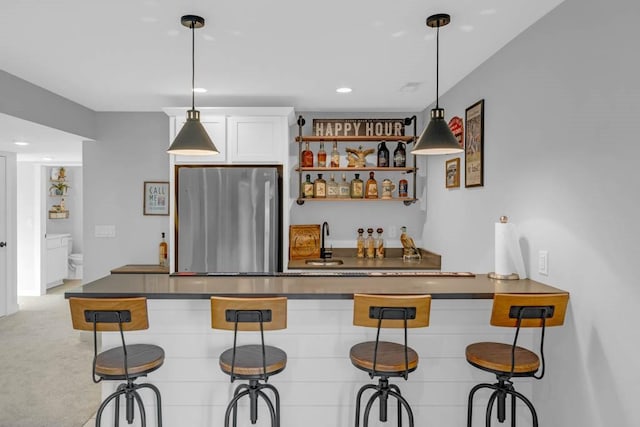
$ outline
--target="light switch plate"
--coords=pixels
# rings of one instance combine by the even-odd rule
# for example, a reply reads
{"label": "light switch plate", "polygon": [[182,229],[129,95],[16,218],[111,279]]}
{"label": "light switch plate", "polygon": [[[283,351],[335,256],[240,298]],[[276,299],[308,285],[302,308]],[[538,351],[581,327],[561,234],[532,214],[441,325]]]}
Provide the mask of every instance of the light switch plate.
{"label": "light switch plate", "polygon": [[548,251],[544,250],[540,250],[538,256],[538,272],[543,275],[548,275]]}

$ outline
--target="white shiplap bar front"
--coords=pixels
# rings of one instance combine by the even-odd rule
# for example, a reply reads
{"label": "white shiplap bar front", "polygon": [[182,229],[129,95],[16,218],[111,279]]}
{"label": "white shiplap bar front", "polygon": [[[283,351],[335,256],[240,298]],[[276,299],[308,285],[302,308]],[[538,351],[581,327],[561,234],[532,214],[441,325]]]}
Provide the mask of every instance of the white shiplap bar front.
{"label": "white shiplap bar front", "polygon": [[[266,333],[266,343],[280,347],[288,353],[288,363],[285,371],[270,378],[270,383],[277,387],[281,395],[282,427],[345,427],[354,425],[354,408],[356,392],[361,385],[372,381],[366,373],[353,367],[348,356],[350,347],[360,341],[375,339],[375,330],[352,326],[352,300],[338,299],[290,299],[288,303],[288,326],[286,330]],[[237,383],[231,384],[218,365],[218,355],[232,344],[232,332],[210,329],[210,304],[208,299],[148,299],[150,330],[127,334],[128,343],[143,342],[161,345],[167,354],[165,364],[146,379],[159,387],[162,394],[164,427],[223,426],[225,408]],[[394,379],[413,408],[417,426],[457,427],[466,425],[467,396],[471,387],[480,382],[494,382],[495,377],[470,366],[465,359],[465,346],[472,342],[488,340],[510,343],[513,337],[513,329],[488,326],[492,300],[485,299],[434,300],[432,304],[431,325],[427,328],[409,330],[409,343],[420,355],[419,369],[410,374],[408,381]],[[477,394],[473,425],[484,425],[484,404],[489,395]],[[373,408],[369,426],[396,426],[395,405],[392,401],[387,424],[377,421],[377,404]],[[148,426],[155,426],[155,408],[151,394],[143,390]],[[524,330],[519,343],[533,349],[537,344],[537,334]],[[102,334],[103,349],[119,345],[119,334]],[[251,426],[245,401],[240,408],[238,426]],[[530,417],[525,407],[518,411],[518,426],[531,426]],[[531,380],[517,380],[516,389],[531,397]],[[257,427],[269,425],[268,410],[260,405]],[[104,382],[102,386],[103,399],[115,389],[116,384]],[[111,406],[104,413],[103,425],[113,425]],[[260,339],[249,332],[239,335],[246,342]],[[401,332],[395,331],[386,337],[402,340]],[[135,426],[140,424],[137,413]]]}

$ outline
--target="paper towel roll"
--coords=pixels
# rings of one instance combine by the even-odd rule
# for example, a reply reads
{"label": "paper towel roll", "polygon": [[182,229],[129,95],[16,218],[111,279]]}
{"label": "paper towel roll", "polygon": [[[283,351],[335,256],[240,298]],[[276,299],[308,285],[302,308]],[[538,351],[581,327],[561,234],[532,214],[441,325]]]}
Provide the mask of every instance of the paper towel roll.
{"label": "paper towel roll", "polygon": [[514,224],[506,222],[502,223],[495,223],[495,274],[498,276],[508,276],[512,274],[517,273],[520,279],[528,278],[524,267],[524,263],[519,243],[519,238]]}

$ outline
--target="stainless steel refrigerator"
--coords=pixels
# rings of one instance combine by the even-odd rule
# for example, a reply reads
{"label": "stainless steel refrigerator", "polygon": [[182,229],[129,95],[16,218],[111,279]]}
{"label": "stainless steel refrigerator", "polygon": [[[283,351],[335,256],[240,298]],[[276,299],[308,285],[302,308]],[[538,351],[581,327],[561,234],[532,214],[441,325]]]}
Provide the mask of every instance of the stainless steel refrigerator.
{"label": "stainless steel refrigerator", "polygon": [[282,185],[281,168],[276,166],[235,167],[177,166],[177,263],[176,272],[225,273],[263,272],[268,273],[281,271],[282,262],[280,253],[281,239],[281,201],[280,197]]}

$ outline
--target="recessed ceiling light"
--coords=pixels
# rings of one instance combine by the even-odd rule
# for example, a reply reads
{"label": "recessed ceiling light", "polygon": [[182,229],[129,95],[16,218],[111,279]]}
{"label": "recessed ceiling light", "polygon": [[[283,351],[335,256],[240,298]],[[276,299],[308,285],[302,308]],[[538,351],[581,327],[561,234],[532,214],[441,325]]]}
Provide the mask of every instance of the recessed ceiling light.
{"label": "recessed ceiling light", "polygon": [[459,28],[464,32],[472,32],[474,29],[475,28],[471,25],[461,25]]}
{"label": "recessed ceiling light", "polygon": [[484,9],[480,11],[480,15],[493,15],[497,13],[497,10],[495,9],[489,8],[491,9]]}
{"label": "recessed ceiling light", "polygon": [[178,30],[170,30],[166,33],[170,36],[173,37],[178,36],[179,32]]}
{"label": "recessed ceiling light", "polygon": [[150,16],[146,16],[141,18],[141,21],[145,23],[154,23],[158,21],[159,20],[155,17]]}
{"label": "recessed ceiling light", "polygon": [[418,89],[421,83],[419,82],[408,82],[400,88],[400,92],[410,93],[411,92],[416,92]]}
{"label": "recessed ceiling light", "polygon": [[337,88],[336,91],[338,93],[348,93],[352,92],[352,89],[348,87],[339,87],[341,88]]}
{"label": "recessed ceiling light", "polygon": [[205,88],[195,87],[197,88],[193,88],[193,92],[196,93],[206,93],[207,91],[207,89]]}
{"label": "recessed ceiling light", "polygon": [[21,141],[17,141],[13,143],[16,145],[21,146],[26,146],[30,144],[27,142]]}
{"label": "recessed ceiling light", "polygon": [[406,31],[402,30],[400,31],[398,31],[391,34],[392,37],[395,38],[404,37],[402,36],[406,35]]}
{"label": "recessed ceiling light", "polygon": [[210,41],[214,41],[215,39],[216,38],[208,34],[205,34],[201,37],[205,40]]}
{"label": "recessed ceiling light", "polygon": [[41,160],[46,161],[52,161],[53,159],[53,157],[46,156],[41,158],[43,159]]}

